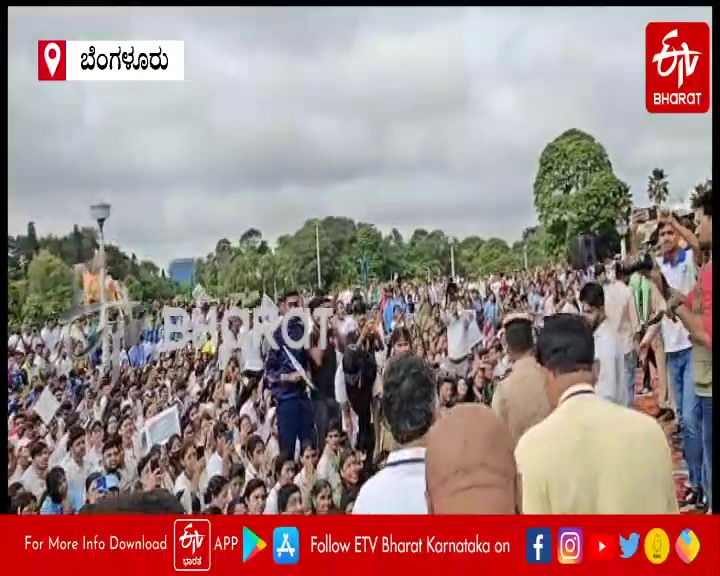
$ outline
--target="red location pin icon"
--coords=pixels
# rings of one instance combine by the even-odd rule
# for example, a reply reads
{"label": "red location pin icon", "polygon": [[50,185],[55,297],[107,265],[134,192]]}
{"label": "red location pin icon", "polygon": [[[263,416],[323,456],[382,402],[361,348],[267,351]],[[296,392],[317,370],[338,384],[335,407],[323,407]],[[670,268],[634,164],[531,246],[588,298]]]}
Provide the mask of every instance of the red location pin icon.
{"label": "red location pin icon", "polygon": [[60,47],[56,43],[52,42],[46,45],[44,51],[44,56],[47,67],[50,73],[51,77],[54,77],[61,59],[61,54]]}

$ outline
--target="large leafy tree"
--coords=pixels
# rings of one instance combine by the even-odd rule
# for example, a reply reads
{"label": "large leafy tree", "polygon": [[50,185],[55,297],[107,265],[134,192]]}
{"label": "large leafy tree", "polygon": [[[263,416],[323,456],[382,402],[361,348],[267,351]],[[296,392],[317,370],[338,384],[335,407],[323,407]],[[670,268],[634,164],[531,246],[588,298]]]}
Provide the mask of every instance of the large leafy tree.
{"label": "large leafy tree", "polygon": [[666,173],[661,168],[654,168],[648,178],[648,184],[647,191],[648,197],[651,203],[657,206],[661,205],[666,201],[669,196],[669,183]]}
{"label": "large leafy tree", "polygon": [[9,282],[9,309],[11,320],[18,322],[27,322],[33,324],[38,324],[48,319],[53,318],[70,309],[74,288],[74,271],[60,259],[46,250],[40,250],[31,261],[27,268],[27,273],[24,279]]}
{"label": "large leafy tree", "polygon": [[[16,236],[8,236],[8,306],[9,324],[16,326],[26,322],[40,323],[68,310],[74,293],[79,287],[75,285],[74,265],[90,261],[98,247],[96,232],[93,228],[76,226],[65,236],[39,235],[34,222],[27,224],[27,233]],[[115,245],[107,244],[106,249],[106,260],[109,273],[126,285],[132,298],[144,301],[168,299],[176,293],[178,287],[168,279],[156,265],[149,261],[139,261],[134,254],[128,255]]]}
{"label": "large leafy tree", "polygon": [[629,187],[614,174],[611,162],[603,146],[589,134],[575,128],[563,133],[547,145],[540,156],[538,171],[534,183],[534,202],[545,236],[545,242],[550,252],[556,255],[566,254],[570,239],[579,234],[592,232],[613,231],[618,220],[628,216],[631,206]]}

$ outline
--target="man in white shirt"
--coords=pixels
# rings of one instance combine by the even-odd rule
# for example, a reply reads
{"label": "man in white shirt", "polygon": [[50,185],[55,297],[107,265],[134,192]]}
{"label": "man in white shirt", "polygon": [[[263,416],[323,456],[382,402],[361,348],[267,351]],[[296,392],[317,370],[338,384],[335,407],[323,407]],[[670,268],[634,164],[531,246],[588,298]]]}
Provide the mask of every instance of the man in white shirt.
{"label": "man in white shirt", "polygon": [[210,480],[215,476],[227,476],[230,467],[229,452],[233,447],[233,435],[226,423],[221,420],[214,425],[212,432],[215,446],[215,449],[207,459],[205,470],[201,473],[198,485],[199,485],[200,494],[204,494]]}
{"label": "man in white shirt", "polygon": [[67,453],[60,464],[66,473],[68,485],[68,495],[74,512],[77,512],[82,507],[86,500],[86,492],[85,483],[86,479],[95,469],[91,459],[86,457],[86,434],[84,429],[79,426],[75,426],[68,431],[67,442]]}
{"label": "man in white shirt", "polygon": [[474,312],[464,310],[458,299],[457,286],[453,283],[449,283],[447,289],[447,307],[443,319],[447,327],[447,346],[448,356],[442,368],[456,378],[466,378],[469,371],[468,361],[472,347],[479,341],[480,337],[479,329],[474,331],[474,339],[471,333],[472,323],[477,321]]}
{"label": "man in white shirt", "polygon": [[389,360],[383,379],[382,409],[390,430],[399,447],[389,455],[385,467],[367,481],[360,490],[352,514],[427,514],[425,467],[425,442],[426,436],[436,418],[438,409],[435,382],[433,375],[425,361],[411,353],[404,353]]}
{"label": "man in white shirt", "polygon": [[[683,456],[688,466],[690,488],[687,495],[685,505],[695,505],[700,497],[702,482],[702,473],[703,451],[699,416],[700,412],[700,401],[695,392],[692,370],[692,346],[688,332],[680,321],[674,321],[666,316],[661,321],[662,336],[665,350],[669,384],[672,388],[674,395],[677,419],[682,441]],[[680,246],[680,237],[674,220],[668,218],[658,225],[658,241],[662,254],[656,261],[670,288],[677,290],[686,295],[696,286],[696,271],[693,252]]]}
{"label": "man in white shirt", "polygon": [[605,315],[605,304],[603,287],[599,283],[593,282],[587,282],[580,291],[580,300],[583,308],[583,312],[594,333],[595,351],[596,362],[599,362],[599,372],[595,390],[596,394],[617,404],[627,405],[627,390],[623,380],[623,371],[624,359],[620,342],[616,331],[612,328]]}
{"label": "man in white shirt", "polygon": [[604,271],[600,278],[604,287],[605,309],[605,316],[610,328],[616,333],[623,358],[623,375],[622,380],[627,392],[627,405],[632,406],[634,398],[637,377],[638,361],[636,336],[638,332],[640,324],[634,297],[632,291],[627,284],[620,263],[615,266],[614,278],[608,278]]}
{"label": "man in white shirt", "polygon": [[49,450],[44,441],[36,441],[31,444],[29,448],[31,463],[22,475],[20,481],[25,489],[33,494],[37,500],[39,505],[41,505],[40,499],[47,488],[45,478],[47,472],[49,461]]}

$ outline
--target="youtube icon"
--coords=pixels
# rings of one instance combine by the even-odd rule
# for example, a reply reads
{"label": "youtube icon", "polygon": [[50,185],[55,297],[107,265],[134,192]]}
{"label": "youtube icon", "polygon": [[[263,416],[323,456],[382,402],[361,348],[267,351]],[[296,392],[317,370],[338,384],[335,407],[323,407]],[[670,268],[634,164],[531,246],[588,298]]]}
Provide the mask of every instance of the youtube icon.
{"label": "youtube icon", "polygon": [[617,535],[592,535],[587,549],[591,559],[600,560],[611,560],[617,557]]}

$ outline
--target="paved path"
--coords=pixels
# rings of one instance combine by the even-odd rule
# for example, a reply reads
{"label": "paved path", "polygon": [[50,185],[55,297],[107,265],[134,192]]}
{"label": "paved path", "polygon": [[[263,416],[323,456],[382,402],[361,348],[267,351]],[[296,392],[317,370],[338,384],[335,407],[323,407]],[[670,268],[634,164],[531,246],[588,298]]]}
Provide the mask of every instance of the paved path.
{"label": "paved path", "polygon": [[[682,501],[685,497],[686,485],[688,478],[687,467],[683,458],[681,450],[672,442],[671,437],[672,431],[675,426],[675,420],[667,422],[660,422],[668,440],[672,454],[674,469],[674,477],[678,501]],[[656,382],[653,380],[652,384],[653,388],[653,393],[643,396],[636,396],[634,400],[634,407],[639,410],[656,418],[660,411],[660,407],[654,390]],[[638,379],[638,383],[636,387],[636,394],[642,390],[642,374],[639,370]],[[693,511],[683,513],[697,513]]]}

